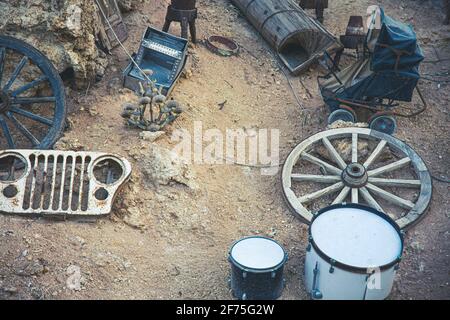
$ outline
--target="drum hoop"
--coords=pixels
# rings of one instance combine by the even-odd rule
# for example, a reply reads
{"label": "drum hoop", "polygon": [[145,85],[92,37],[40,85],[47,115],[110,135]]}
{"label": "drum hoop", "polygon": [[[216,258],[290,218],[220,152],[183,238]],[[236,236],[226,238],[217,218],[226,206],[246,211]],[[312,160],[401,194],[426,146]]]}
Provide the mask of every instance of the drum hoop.
{"label": "drum hoop", "polygon": [[[273,272],[278,270],[282,267],[284,266],[288,259],[288,255],[284,248],[275,240],[267,237],[261,236],[247,236],[236,241],[232,244],[229,250],[229,260],[232,264],[246,272],[257,273],[262,273]],[[234,259],[232,255],[232,251],[236,244],[244,240],[249,239],[255,239],[253,238],[258,238],[262,239],[269,240],[276,243],[282,250],[284,254],[283,259],[281,262],[273,267],[261,269],[250,268],[243,265],[238,262]]]}
{"label": "drum hoop", "polygon": [[[314,217],[313,217],[309,226],[309,236],[310,242],[313,247],[317,253],[320,257],[328,262],[332,265],[336,267],[344,270],[358,273],[369,274],[368,269],[378,268],[382,271],[389,269],[397,264],[401,261],[401,257],[404,247],[404,237],[403,233],[400,228],[395,221],[385,214],[371,207],[359,204],[351,203],[343,203],[339,204],[331,205],[330,206],[320,209]],[[387,221],[397,232],[400,237],[401,246],[400,255],[396,259],[391,262],[381,266],[359,267],[354,266],[343,263],[335,260],[330,257],[321,250],[316,244],[312,235],[312,226],[314,221],[322,214],[331,210],[339,208],[351,208],[360,209],[372,212]]]}

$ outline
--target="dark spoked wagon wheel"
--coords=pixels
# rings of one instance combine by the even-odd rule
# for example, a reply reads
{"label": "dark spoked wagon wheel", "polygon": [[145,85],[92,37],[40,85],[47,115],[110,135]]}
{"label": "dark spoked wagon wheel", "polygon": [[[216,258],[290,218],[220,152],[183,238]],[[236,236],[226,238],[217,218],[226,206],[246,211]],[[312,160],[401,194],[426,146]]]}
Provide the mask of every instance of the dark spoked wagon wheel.
{"label": "dark spoked wagon wheel", "polygon": [[49,60],[39,51],[25,42],[9,36],[0,36],[0,149],[47,149],[52,147],[63,131],[66,118],[66,109],[63,83],[58,73]]}

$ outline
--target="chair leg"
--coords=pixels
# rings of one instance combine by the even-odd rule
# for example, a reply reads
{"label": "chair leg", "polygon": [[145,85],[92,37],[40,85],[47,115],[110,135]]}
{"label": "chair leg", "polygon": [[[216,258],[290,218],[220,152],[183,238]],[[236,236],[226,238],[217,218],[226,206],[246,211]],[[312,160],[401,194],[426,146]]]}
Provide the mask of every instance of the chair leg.
{"label": "chair leg", "polygon": [[323,23],[324,19],[323,12],[324,14],[324,6],[321,0],[318,0],[316,3],[316,9],[315,7],[316,16],[317,20],[321,23]]}
{"label": "chair leg", "polygon": [[446,16],[444,20],[444,24],[448,25],[449,23],[450,25],[450,0],[444,0],[444,9],[446,13]]}
{"label": "chair leg", "polygon": [[193,44],[194,43],[196,43],[196,38],[197,40],[196,33],[196,29],[195,20],[194,20],[189,23],[190,32]]}
{"label": "chair leg", "polygon": [[162,31],[167,32],[168,32],[168,31],[170,27],[171,21],[167,19],[166,18]]}
{"label": "chair leg", "polygon": [[188,39],[188,31],[189,23],[187,18],[185,17],[184,16],[181,20],[181,37],[185,39]]}

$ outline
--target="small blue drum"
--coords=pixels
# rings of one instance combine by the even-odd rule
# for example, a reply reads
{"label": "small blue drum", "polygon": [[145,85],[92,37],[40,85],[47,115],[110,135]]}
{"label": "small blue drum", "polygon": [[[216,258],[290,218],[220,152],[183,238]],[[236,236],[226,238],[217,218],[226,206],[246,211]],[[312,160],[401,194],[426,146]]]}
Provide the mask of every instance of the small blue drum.
{"label": "small blue drum", "polygon": [[258,236],[252,236],[240,240],[234,243],[231,248],[229,254],[229,261],[231,265],[231,275],[230,284],[233,294],[237,299],[248,300],[274,300],[281,296],[284,286],[283,270],[288,257],[284,249],[275,241],[269,238]]}

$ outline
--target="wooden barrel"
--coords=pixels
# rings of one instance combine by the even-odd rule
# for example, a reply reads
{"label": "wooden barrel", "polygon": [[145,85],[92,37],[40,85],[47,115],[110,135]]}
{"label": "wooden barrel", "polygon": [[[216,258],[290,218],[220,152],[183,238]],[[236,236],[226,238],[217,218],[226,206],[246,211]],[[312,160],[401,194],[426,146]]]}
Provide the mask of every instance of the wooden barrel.
{"label": "wooden barrel", "polygon": [[336,38],[319,23],[309,16],[292,0],[232,0],[232,1],[276,51],[289,70],[295,74],[306,68],[325,52],[332,53],[341,47]]}

